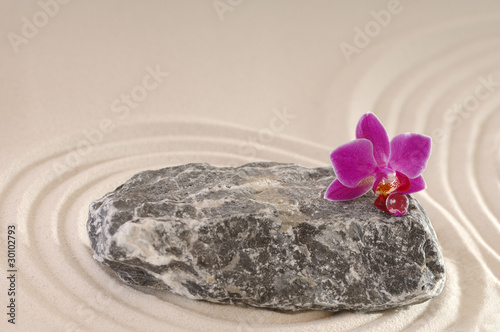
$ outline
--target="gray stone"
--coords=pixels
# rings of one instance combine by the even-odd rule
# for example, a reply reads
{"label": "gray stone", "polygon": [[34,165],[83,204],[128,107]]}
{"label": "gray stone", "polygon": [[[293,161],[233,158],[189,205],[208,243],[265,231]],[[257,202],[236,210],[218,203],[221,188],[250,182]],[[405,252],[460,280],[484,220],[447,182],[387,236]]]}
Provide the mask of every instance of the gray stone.
{"label": "gray stone", "polygon": [[375,196],[370,193],[353,201],[333,202],[323,198],[325,190],[335,177],[332,167],[307,168],[292,164],[259,162],[236,167],[216,167],[206,164],[190,164],[139,173],[112,192],[91,204],[87,228],[96,261],[111,267],[125,283],[171,291],[189,298],[221,303],[241,304],[278,310],[297,310],[314,309],[335,311],[344,310],[376,311],[425,301],[440,294],[445,281],[444,262],[434,230],[420,204],[411,196],[407,215],[396,218],[373,207]]}

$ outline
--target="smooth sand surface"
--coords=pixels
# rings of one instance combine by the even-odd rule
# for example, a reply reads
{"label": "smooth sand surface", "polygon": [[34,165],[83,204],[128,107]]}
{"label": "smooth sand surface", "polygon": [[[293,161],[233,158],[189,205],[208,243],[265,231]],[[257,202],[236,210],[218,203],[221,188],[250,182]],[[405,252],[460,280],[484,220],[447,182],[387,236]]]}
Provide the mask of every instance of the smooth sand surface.
{"label": "smooth sand surface", "polygon": [[[0,202],[2,279],[0,283],[1,331],[472,331],[500,331],[500,2],[490,1],[265,1],[261,0],[171,1],[67,1],[1,1],[0,148]],[[416,195],[432,220],[446,259],[448,278],[442,295],[428,302],[396,310],[369,314],[316,312],[286,313],[192,301],[168,293],[148,292],[126,286],[93,259],[85,227],[89,203],[118,186],[138,171],[191,162],[207,162],[217,165],[237,165],[256,160],[292,162],[308,166],[330,165],[329,153],[337,146],[354,138],[355,123],[364,112],[376,112],[391,136],[406,131],[423,133],[433,137],[433,152],[424,176],[429,189]],[[7,225],[16,225],[16,325],[8,322]]]}

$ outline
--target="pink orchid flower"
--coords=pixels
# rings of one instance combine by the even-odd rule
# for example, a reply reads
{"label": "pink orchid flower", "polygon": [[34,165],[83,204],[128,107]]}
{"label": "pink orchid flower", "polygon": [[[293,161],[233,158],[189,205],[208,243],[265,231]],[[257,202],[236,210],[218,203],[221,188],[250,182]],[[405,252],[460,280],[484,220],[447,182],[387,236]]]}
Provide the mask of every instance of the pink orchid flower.
{"label": "pink orchid flower", "polygon": [[426,167],[431,151],[431,140],[428,136],[412,133],[404,133],[397,135],[390,141],[385,129],[376,116],[371,113],[367,113],[362,116],[357,125],[356,132],[356,139],[337,148],[330,155],[333,167],[337,177],[327,189],[324,198],[335,201],[350,200],[361,196],[371,189],[378,197],[373,204],[382,211],[398,216],[406,214],[408,206],[408,200],[405,194],[417,192],[426,188],[422,173]]}

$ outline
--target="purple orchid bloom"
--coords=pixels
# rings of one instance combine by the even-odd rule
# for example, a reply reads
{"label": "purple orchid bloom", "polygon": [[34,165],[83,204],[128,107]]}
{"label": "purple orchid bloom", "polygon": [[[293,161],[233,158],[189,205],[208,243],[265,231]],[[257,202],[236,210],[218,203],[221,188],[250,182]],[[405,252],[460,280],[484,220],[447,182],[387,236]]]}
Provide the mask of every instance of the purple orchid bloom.
{"label": "purple orchid bloom", "polygon": [[428,136],[412,133],[405,133],[397,135],[390,141],[384,127],[373,113],[367,113],[362,116],[357,125],[356,132],[356,140],[342,145],[333,151],[330,156],[337,179],[333,181],[327,190],[324,197],[330,200],[338,201],[356,199],[371,190],[379,197],[375,200],[375,206],[381,210],[397,216],[407,214],[408,200],[405,194],[417,192],[426,188],[422,173],[426,167],[431,151],[431,140]]}

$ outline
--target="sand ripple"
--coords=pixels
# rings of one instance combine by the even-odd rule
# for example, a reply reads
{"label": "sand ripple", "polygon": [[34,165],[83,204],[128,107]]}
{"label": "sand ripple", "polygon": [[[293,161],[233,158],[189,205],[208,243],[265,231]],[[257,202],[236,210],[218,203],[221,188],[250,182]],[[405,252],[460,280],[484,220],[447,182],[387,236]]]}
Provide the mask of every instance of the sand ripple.
{"label": "sand ripple", "polygon": [[[331,91],[324,96],[332,112],[319,117],[325,133],[331,132],[332,146],[325,146],[277,134],[271,143],[258,146],[256,155],[242,155],[240,147],[257,131],[232,124],[199,120],[155,121],[129,124],[118,128],[68,167],[69,156],[84,136],[62,137],[54,141],[42,143],[39,149],[14,162],[13,166],[4,172],[0,185],[0,208],[2,220],[17,220],[19,233],[19,284],[23,288],[22,303],[35,313],[34,321],[50,317],[54,329],[72,331],[91,330],[98,325],[104,330],[143,330],[146,325],[149,331],[169,330],[208,331],[382,331],[393,330],[416,331],[474,330],[480,327],[486,331],[494,331],[500,324],[500,206],[498,202],[500,183],[500,92],[496,91],[469,110],[463,110],[453,122],[447,120],[446,112],[455,103],[466,102],[481,81],[491,75],[500,82],[500,41],[497,30],[500,18],[491,17],[482,20],[462,21],[421,31],[409,32],[365,50],[370,56],[360,57],[331,82]],[[433,154],[425,176],[429,189],[417,195],[430,217],[441,243],[448,270],[448,280],[442,295],[428,302],[402,309],[370,314],[309,312],[290,314],[192,301],[164,292],[144,292],[124,285],[92,259],[85,227],[89,203],[122,183],[138,171],[191,162],[207,162],[217,165],[237,165],[256,160],[268,160],[298,163],[307,166],[328,165],[328,153],[337,145],[351,139],[357,119],[367,111],[375,112],[387,126],[390,135],[406,131],[420,132],[434,137]],[[471,29],[484,38],[472,38],[466,32]],[[433,51],[411,52],[416,46]],[[66,166],[62,172],[56,171],[60,165]]]}

